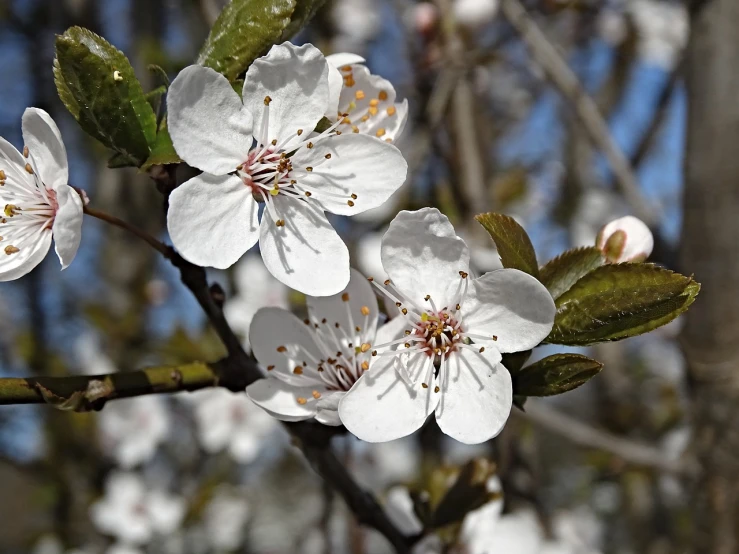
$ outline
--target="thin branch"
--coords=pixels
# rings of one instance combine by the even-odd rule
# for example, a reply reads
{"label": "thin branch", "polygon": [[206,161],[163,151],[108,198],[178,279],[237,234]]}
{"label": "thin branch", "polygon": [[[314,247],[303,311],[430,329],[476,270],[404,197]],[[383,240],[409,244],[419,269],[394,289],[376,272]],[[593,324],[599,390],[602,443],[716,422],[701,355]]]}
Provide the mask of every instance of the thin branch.
{"label": "thin branch", "polygon": [[542,428],[546,429],[579,446],[601,450],[612,454],[625,462],[638,466],[651,468],[667,473],[684,475],[693,473],[696,469],[696,463],[692,460],[672,460],[668,458],[666,453],[656,448],[597,429],[570,416],[560,412],[539,402],[528,402],[525,407],[525,412],[514,410],[513,415],[531,422]]}
{"label": "thin branch", "polygon": [[501,0],[501,11],[516,30],[527,47],[531,56],[541,67],[549,79],[571,105],[594,146],[602,151],[611,166],[617,184],[635,214],[651,227],[658,222],[658,215],[650,205],[642,194],[635,174],[628,160],[611,135],[608,125],[599,110],[596,103],[585,91],[577,77],[518,0]]}
{"label": "thin branch", "polygon": [[19,378],[0,378],[0,405],[19,404],[34,404],[47,403],[63,409],[81,411],[100,410],[108,400],[158,393],[170,393],[200,389],[221,384],[216,364],[210,365],[199,361],[180,365],[153,367],[137,371],[116,373],[108,375]]}
{"label": "thin branch", "polygon": [[166,245],[146,232],[138,228],[119,218],[101,211],[85,206],[84,213],[132,233],[146,242],[168,259],[171,253],[171,249]]}

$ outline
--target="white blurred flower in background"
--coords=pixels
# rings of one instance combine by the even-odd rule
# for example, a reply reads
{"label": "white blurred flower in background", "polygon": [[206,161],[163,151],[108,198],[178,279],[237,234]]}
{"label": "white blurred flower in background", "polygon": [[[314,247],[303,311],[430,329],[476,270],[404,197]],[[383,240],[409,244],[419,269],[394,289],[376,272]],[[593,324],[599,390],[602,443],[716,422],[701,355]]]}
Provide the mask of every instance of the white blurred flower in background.
{"label": "white blurred flower in background", "polygon": [[666,70],[671,70],[677,63],[681,54],[687,43],[689,28],[687,9],[683,3],[651,0],[631,0],[627,5],[627,10],[634,22],[639,38],[639,53],[646,62],[656,65]]}
{"label": "white blurred flower in background", "polygon": [[98,415],[98,431],[104,450],[110,452],[120,466],[127,469],[148,461],[154,456],[159,445],[165,441],[170,431],[170,417],[166,402],[162,397],[154,395],[147,395],[118,401],[109,403]]}
{"label": "white blurred flower in background", "polygon": [[90,507],[90,518],[100,532],[113,536],[125,545],[144,545],[157,535],[167,535],[178,529],[185,515],[186,503],[182,498],[151,488],[136,473],[114,472],[108,478],[105,488],[105,496]]}
{"label": "white blurred flower in background", "polygon": [[244,538],[244,529],[249,516],[249,505],[243,490],[229,487],[224,485],[218,488],[214,496],[206,508],[204,514],[204,522],[209,541],[215,551],[233,551],[240,546]]}
{"label": "white blurred flower in background", "polygon": [[333,4],[332,17],[337,34],[334,38],[332,46],[334,51],[347,51],[364,53],[368,42],[373,39],[380,32],[382,23],[380,2],[376,0],[338,0]]}
{"label": "white blurred flower in background", "polygon": [[224,314],[229,324],[236,334],[243,338],[243,345],[247,351],[251,351],[248,339],[249,326],[255,313],[261,308],[270,307],[289,308],[289,289],[272,275],[265,266],[260,255],[255,253],[249,253],[236,264],[234,274],[234,281],[236,294],[224,303]]}
{"label": "white blurred flower in background", "polygon": [[212,388],[189,393],[184,398],[192,405],[196,421],[199,442],[207,453],[212,454],[227,450],[233,459],[240,463],[248,463],[254,461],[274,434],[279,426],[275,420],[252,403],[244,392],[234,393],[222,388]]}
{"label": "white blurred flower in background", "polygon": [[453,11],[456,22],[463,26],[473,28],[484,26],[492,21],[495,17],[497,13],[499,5],[498,0],[455,0],[453,6]]}
{"label": "white blurred flower in background", "polygon": [[79,373],[86,375],[105,374],[117,373],[117,369],[110,358],[103,351],[100,344],[100,337],[92,332],[86,332],[78,335],[74,345],[74,351],[76,362],[74,369]]}

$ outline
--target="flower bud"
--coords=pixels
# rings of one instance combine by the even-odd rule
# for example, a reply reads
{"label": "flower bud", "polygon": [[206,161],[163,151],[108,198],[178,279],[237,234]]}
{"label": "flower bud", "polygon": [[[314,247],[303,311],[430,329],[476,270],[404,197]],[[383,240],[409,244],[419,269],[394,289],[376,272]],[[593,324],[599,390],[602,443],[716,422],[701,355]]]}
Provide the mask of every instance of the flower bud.
{"label": "flower bud", "polygon": [[632,216],[627,216],[607,223],[600,231],[596,239],[596,245],[604,254],[609,263],[634,262],[644,261],[651,253],[653,248],[653,236],[647,225],[637,218]]}
{"label": "flower bud", "polygon": [[432,2],[421,2],[414,5],[412,9],[412,18],[411,22],[414,29],[422,35],[431,35],[436,27],[439,18],[438,9]]}

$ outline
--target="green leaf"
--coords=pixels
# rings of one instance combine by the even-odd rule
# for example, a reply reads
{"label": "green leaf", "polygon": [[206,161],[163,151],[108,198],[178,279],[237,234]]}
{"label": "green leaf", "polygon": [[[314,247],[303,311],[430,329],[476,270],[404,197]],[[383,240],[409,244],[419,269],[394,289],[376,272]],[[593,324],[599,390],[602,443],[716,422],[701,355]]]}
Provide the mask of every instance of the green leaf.
{"label": "green leaf", "polygon": [[108,159],[107,163],[107,167],[112,169],[116,169],[128,167],[137,167],[138,163],[127,156],[119,153],[115,153]]}
{"label": "green leaf", "polygon": [[475,216],[476,220],[486,229],[494,241],[504,267],[518,269],[538,278],[539,272],[535,251],[525,230],[512,218],[502,214],[488,213]]}
{"label": "green leaf", "polygon": [[532,354],[532,350],[522,351],[523,352],[507,353],[503,354],[501,362],[511,375],[514,375],[520,371],[523,366]]}
{"label": "green leaf", "polygon": [[130,161],[132,165],[140,165],[149,155],[149,148],[156,138],[156,117],[146,98],[129,62],[125,55],[101,37],[86,29],[78,27],[72,27],[56,38],[56,58],[54,64],[55,83],[61,100],[83,129],[89,134]]}
{"label": "green leaf", "polygon": [[167,89],[164,85],[160,85],[160,86],[152,90],[144,95],[147,101],[155,114],[159,112],[160,107],[162,98],[166,93]]}
{"label": "green leaf", "polygon": [[322,7],[326,0],[298,0],[289,24],[284,30],[281,37],[281,41],[287,40],[295,35],[314,17],[318,10]]}
{"label": "green leaf", "polygon": [[180,163],[182,162],[175,150],[167,127],[165,118],[163,121],[155,143],[151,150],[151,154],[141,167],[141,171],[146,171],[155,165],[164,165]]}
{"label": "green leaf", "polygon": [[579,387],[600,372],[603,366],[600,362],[579,354],[567,353],[549,356],[522,369],[513,379],[513,393],[517,396],[548,396],[560,394]]}
{"label": "green leaf", "polygon": [[547,288],[555,300],[569,289],[581,278],[593,270],[605,264],[605,259],[601,251],[595,247],[584,247],[568,250],[551,260],[540,269],[540,280]]}
{"label": "green leaf", "polygon": [[232,0],[223,10],[215,22],[197,59],[197,63],[212,68],[226,76],[230,80],[234,80],[248,68],[250,64],[273,44],[279,40],[283,32],[289,25],[296,6],[296,0]]}
{"label": "green leaf", "polygon": [[615,341],[645,333],[670,322],[690,306],[700,290],[700,285],[692,279],[652,264],[640,263],[625,263],[614,265],[604,265],[585,275],[555,301],[557,309],[553,330],[545,341],[551,343],[581,346],[607,341]]}

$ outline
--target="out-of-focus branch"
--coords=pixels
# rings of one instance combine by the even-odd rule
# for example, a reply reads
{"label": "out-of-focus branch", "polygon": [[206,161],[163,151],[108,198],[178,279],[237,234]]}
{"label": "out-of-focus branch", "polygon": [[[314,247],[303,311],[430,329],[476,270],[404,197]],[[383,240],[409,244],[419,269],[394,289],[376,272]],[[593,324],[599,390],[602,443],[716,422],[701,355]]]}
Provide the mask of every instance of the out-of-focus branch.
{"label": "out-of-focus branch", "polygon": [[538,426],[554,433],[577,445],[588,448],[593,448],[610,453],[624,461],[633,465],[655,469],[666,473],[683,475],[694,473],[697,469],[695,460],[670,460],[665,453],[653,447],[600,430],[538,402],[528,402],[524,412],[514,410],[513,415],[531,422]]}
{"label": "out-of-focus branch", "polygon": [[586,93],[577,77],[527,12],[519,0],[501,0],[501,11],[516,30],[527,47],[532,57],[541,67],[549,79],[571,105],[576,115],[585,129],[591,142],[605,155],[613,172],[617,184],[635,214],[649,225],[654,226],[658,221],[658,215],[650,206],[642,194],[636,177],[628,159],[613,139],[607,124],[593,99]]}
{"label": "out-of-focus branch", "polygon": [[156,250],[166,257],[170,256],[170,249],[163,243],[144,231],[119,218],[99,210],[84,206],[84,213],[132,233],[133,234],[146,242]]}

